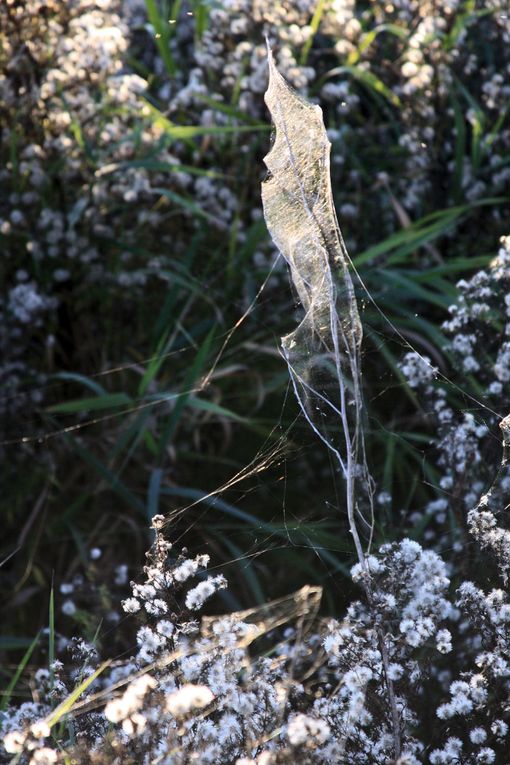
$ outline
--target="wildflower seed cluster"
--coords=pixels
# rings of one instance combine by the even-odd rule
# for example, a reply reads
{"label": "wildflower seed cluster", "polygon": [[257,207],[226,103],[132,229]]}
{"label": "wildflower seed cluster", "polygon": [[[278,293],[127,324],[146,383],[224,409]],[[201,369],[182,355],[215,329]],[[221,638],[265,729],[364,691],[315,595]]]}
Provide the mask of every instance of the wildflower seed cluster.
{"label": "wildflower seed cluster", "polygon": [[196,614],[210,597],[228,585],[223,575],[205,576],[209,556],[190,557],[185,549],[177,555],[163,534],[164,516],[154,516],[152,524],[156,537],[140,582],[131,582],[131,595],[122,602],[123,611],[136,621],[136,652],[97,677],[83,694],[84,711],[71,714],[66,732],[51,730],[52,710],[72,691],[72,682],[94,674],[100,658],[94,646],[81,640],[60,640],[60,651],[68,650],[71,673],[59,659],[36,676],[38,701],[9,706],[3,718],[3,762],[15,755],[19,763],[64,763],[69,755],[77,763],[145,762],[262,764],[279,763],[394,763],[394,734],[386,693],[385,666],[395,689],[401,739],[400,763],[500,763],[508,744],[508,677],[510,673],[510,601],[507,590],[510,532],[500,523],[508,495],[510,421],[508,417],[501,422],[504,459],[489,490],[467,514],[467,527],[477,547],[491,555],[502,586],[488,591],[469,579],[452,588],[448,565],[436,552],[408,539],[383,546],[350,572],[355,583],[370,582],[370,598],[352,602],[343,618],[315,623],[305,631],[298,624],[267,632],[255,609],[251,622],[235,614],[199,622]]}
{"label": "wildflower seed cluster", "polygon": [[[510,325],[510,309],[508,297],[510,289],[510,237],[501,237],[498,253],[487,268],[476,272],[470,279],[458,281],[458,298],[449,308],[450,317],[442,326],[448,340],[444,347],[451,355],[451,373],[460,390],[473,391],[473,397],[463,411],[456,411],[447,401],[447,384],[429,358],[414,352],[407,353],[399,365],[410,386],[423,396],[427,415],[438,428],[435,442],[437,465],[440,471],[439,496],[428,504],[424,513],[415,512],[411,520],[419,526],[426,518],[426,537],[432,540],[440,533],[446,545],[457,545],[460,553],[466,537],[468,514],[495,475],[490,455],[498,420],[497,412],[504,413],[507,401],[505,384],[510,377],[508,353]],[[457,519],[456,530],[446,538],[443,532],[451,518]],[[502,491],[510,489],[509,477],[501,474]]]}

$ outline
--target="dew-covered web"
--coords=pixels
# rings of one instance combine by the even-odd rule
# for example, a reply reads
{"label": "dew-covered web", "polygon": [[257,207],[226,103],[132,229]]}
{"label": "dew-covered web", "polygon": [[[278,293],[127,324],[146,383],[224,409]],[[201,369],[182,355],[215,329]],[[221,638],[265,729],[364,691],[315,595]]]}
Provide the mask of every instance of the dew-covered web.
{"label": "dew-covered web", "polygon": [[346,250],[337,224],[330,184],[329,160],[330,146],[323,123],[321,109],[298,98],[279,75],[269,52],[270,79],[265,99],[274,121],[275,133],[272,149],[265,159],[270,175],[262,187],[264,213],[271,236],[288,263],[304,316],[297,329],[282,339],[283,352],[287,362],[294,390],[305,418],[324,445],[333,453],[346,483],[347,512],[356,547],[362,552],[354,516],[360,509],[358,485],[363,486],[370,506],[368,526],[372,527],[372,495],[363,438],[360,354],[362,331]]}
{"label": "dew-covered web", "polygon": [[[358,555],[369,551],[374,531],[374,486],[371,478],[364,439],[367,414],[363,402],[361,364],[362,328],[353,281],[365,289],[349,258],[336,219],[330,183],[329,166],[330,147],[319,106],[310,105],[293,92],[278,73],[270,57],[270,83],[266,98],[275,126],[274,144],[265,161],[270,173],[262,191],[265,219],[274,241],[288,265],[302,313],[300,324],[282,339],[282,352],[290,374],[289,398],[295,394],[315,449],[323,445],[330,457],[331,472],[340,475],[335,511],[341,517],[345,506]],[[263,483],[266,472],[278,465],[283,483],[296,446],[293,441],[293,421],[284,425],[282,402],[280,422],[276,422],[251,460],[213,490],[201,492],[167,513],[168,536],[173,537],[172,527],[180,521],[176,543],[191,532],[211,509],[226,516],[235,512],[239,521],[253,522],[242,509],[243,487],[252,479]],[[74,434],[87,439],[87,428],[165,407],[190,394],[207,394],[209,384],[225,357],[232,339],[250,315],[273,276],[269,273],[246,310],[223,335],[214,361],[190,389],[133,401],[111,413],[101,413],[78,420],[71,414],[65,415],[65,425],[39,431],[36,421],[32,431],[2,442],[1,447],[35,445],[41,449],[51,440]],[[297,541],[290,528],[303,523],[286,500],[284,490],[280,517],[257,523],[256,538],[231,558],[230,563],[248,568],[252,562],[280,549],[306,547],[306,534]],[[386,330],[379,330],[384,338],[390,337],[404,351],[413,350],[423,357],[390,321],[366,289],[366,295],[386,322]],[[96,372],[90,379],[109,378],[155,360],[172,360],[181,350]],[[504,416],[457,385],[440,371],[435,374],[492,419]],[[323,579],[330,577],[334,564],[319,543],[309,542],[325,572]],[[332,550],[350,555],[352,546],[349,540],[338,538]],[[235,509],[227,500],[233,488],[241,492]],[[44,392],[54,391],[59,381],[43,387]],[[257,482],[244,493],[257,491]],[[276,520],[284,528],[275,531]]]}

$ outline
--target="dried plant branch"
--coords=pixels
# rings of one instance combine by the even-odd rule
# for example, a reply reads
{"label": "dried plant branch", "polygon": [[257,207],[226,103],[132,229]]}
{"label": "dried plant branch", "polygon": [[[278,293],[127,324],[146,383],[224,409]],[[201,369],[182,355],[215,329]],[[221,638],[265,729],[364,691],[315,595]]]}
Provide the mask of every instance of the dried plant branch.
{"label": "dried plant branch", "polygon": [[[360,562],[365,559],[356,521],[357,501],[356,484],[365,482],[365,490],[370,482],[364,454],[360,358],[362,330],[349,268],[349,260],[338,226],[331,192],[329,166],[330,145],[324,128],[321,107],[309,105],[292,90],[277,71],[269,52],[270,81],[265,99],[274,121],[275,133],[273,146],[265,159],[270,175],[261,188],[266,222],[272,238],[290,266],[292,279],[305,314],[296,330],[282,339],[282,346],[296,394],[304,415],[316,434],[334,454],[346,482],[346,502],[350,528]],[[338,445],[335,431],[339,419],[341,424],[343,444]]]}
{"label": "dried plant branch", "polygon": [[[294,92],[278,72],[269,48],[269,83],[265,99],[273,120],[275,130],[273,146],[264,160],[270,174],[261,187],[265,220],[273,240],[289,265],[293,283],[305,315],[294,331],[282,339],[282,346],[295,393],[303,414],[315,433],[333,454],[344,477],[347,516],[358,559],[365,573],[364,581],[368,602],[372,600],[369,568],[357,521],[365,519],[360,507],[362,498],[370,506],[369,535],[369,548],[373,530],[372,482],[366,461],[363,426],[363,404],[360,354],[362,330],[350,269],[350,261],[339,228],[334,207],[330,179],[330,145],[324,126],[320,107],[307,102]],[[389,676],[389,658],[382,631],[379,640],[391,712],[396,760],[401,752],[400,721],[392,682]]]}

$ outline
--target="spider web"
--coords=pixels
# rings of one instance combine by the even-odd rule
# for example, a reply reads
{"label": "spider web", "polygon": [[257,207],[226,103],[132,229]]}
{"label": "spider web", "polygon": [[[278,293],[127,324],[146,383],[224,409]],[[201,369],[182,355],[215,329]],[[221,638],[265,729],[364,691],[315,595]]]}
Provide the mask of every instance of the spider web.
{"label": "spider web", "polygon": [[[367,525],[371,534],[373,523],[371,482],[366,460],[363,434],[360,354],[362,330],[346,249],[338,226],[331,189],[329,160],[331,147],[324,126],[320,107],[307,103],[296,94],[277,71],[269,49],[269,83],[265,99],[272,116],[275,130],[273,146],[264,160],[269,171],[269,177],[262,186],[262,198],[266,222],[273,240],[289,265],[292,278],[304,315],[298,327],[282,339],[282,348],[301,410],[314,431],[337,460],[346,483],[347,511],[351,522],[359,508],[360,489],[368,498],[372,517]],[[350,523],[357,544],[356,533]]]}

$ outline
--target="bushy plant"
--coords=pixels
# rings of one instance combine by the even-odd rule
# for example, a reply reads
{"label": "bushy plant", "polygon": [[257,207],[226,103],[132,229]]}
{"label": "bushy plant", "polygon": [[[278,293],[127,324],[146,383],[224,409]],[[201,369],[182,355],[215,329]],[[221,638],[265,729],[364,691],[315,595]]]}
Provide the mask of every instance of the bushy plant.
{"label": "bushy plant", "polygon": [[[436,430],[434,442],[442,496],[406,520],[412,534],[417,528],[429,547],[409,537],[374,546],[376,493],[364,443],[365,425],[360,363],[362,329],[353,286],[350,262],[336,224],[329,183],[328,146],[316,109],[296,97],[274,71],[268,97],[276,128],[275,144],[266,160],[271,173],[263,196],[269,230],[289,265],[304,314],[296,331],[284,338],[283,350],[302,414],[326,449],[336,457],[345,490],[344,505],[358,560],[350,572],[358,593],[341,617],[325,620],[318,616],[319,589],[308,587],[289,597],[247,611],[197,620],[206,601],[228,588],[223,572],[205,576],[209,555],[177,552],[164,535],[170,523],[161,513],[152,517],[153,542],[141,577],[122,601],[123,613],[137,625],[128,658],[112,660],[105,639],[68,639],[55,632],[53,601],[50,609],[49,666],[35,674],[33,701],[7,706],[18,677],[9,684],[2,714],[4,760],[25,763],[230,763],[237,765],[266,765],[282,763],[395,763],[503,763],[507,748],[510,602],[506,590],[509,567],[510,533],[505,524],[509,478],[510,421],[497,410],[504,407],[503,384],[508,378],[507,319],[508,237],[490,266],[458,284],[459,295],[443,328],[469,382],[455,389],[477,407],[476,415],[458,411],[444,389],[454,383],[419,352],[408,353],[399,364],[412,392],[423,396],[423,411]],[[78,599],[102,593],[96,586],[79,576],[60,585],[63,614],[79,616]],[[488,489],[492,466],[499,461],[486,452],[483,440],[498,425],[504,438],[501,465]],[[478,560],[492,560],[487,578],[479,573]],[[474,545],[471,559],[459,555],[469,538]],[[116,585],[125,586],[127,569],[116,569]],[[109,630],[115,630],[120,616],[113,611]],[[100,560],[101,549],[90,550],[91,561]],[[443,531],[449,514],[452,519],[448,538]],[[60,661],[67,649],[71,659]]]}
{"label": "bushy plant", "polygon": [[[447,566],[436,553],[409,539],[386,545],[353,568],[352,576],[371,596],[352,603],[343,619],[316,623],[317,592],[309,591],[250,612],[205,620],[201,628],[195,616],[210,597],[227,583],[221,574],[192,583],[193,578],[208,565],[207,556],[176,555],[162,533],[164,516],[153,518],[156,540],[148,556],[144,580],[131,583],[132,595],[123,601],[123,610],[138,619],[137,652],[130,660],[100,665],[95,647],[82,641],[60,641],[72,653],[71,665],[57,660],[36,675],[37,701],[7,708],[3,715],[4,761],[39,763],[113,763],[117,762],[218,763],[402,763],[501,763],[507,749],[507,711],[510,607],[507,593],[499,587],[486,592],[468,580],[452,592]],[[479,546],[493,550],[503,585],[507,580],[509,532],[498,524],[507,493],[510,432],[508,418],[502,422],[504,458],[498,479],[468,516],[470,530]],[[397,715],[393,717],[388,695],[388,682],[393,686]],[[451,721],[445,735],[443,721]],[[281,624],[291,624],[281,635]]]}

